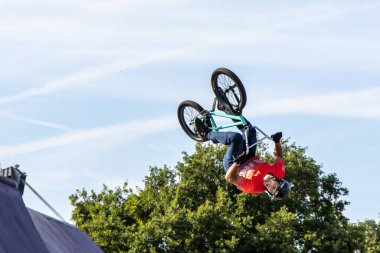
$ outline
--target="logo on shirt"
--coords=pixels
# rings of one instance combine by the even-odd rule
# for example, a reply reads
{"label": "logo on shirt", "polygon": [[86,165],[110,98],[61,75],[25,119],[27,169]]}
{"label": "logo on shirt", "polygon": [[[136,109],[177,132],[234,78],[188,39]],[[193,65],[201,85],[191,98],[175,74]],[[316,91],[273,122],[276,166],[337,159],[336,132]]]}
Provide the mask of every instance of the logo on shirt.
{"label": "logo on shirt", "polygon": [[245,164],[243,168],[240,171],[239,175],[246,178],[247,179],[251,179],[253,177],[258,177],[256,176],[261,175],[261,173],[260,171],[255,169],[255,164],[252,162],[248,162],[250,163]]}

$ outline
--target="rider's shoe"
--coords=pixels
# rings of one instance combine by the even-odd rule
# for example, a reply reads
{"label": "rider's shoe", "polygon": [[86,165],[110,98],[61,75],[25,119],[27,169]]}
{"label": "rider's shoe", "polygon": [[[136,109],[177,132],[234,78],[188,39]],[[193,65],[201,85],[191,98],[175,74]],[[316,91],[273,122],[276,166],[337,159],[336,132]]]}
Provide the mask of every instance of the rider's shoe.
{"label": "rider's shoe", "polygon": [[224,111],[226,107],[229,107],[226,104],[227,101],[228,103],[228,98],[227,98],[225,93],[222,88],[218,87],[217,86],[219,96],[223,99],[218,99],[218,101],[217,108],[222,111]]}
{"label": "rider's shoe", "polygon": [[238,115],[229,108],[231,107],[226,107],[224,111],[226,114],[231,115],[236,115],[234,116]]}
{"label": "rider's shoe", "polygon": [[[228,99],[224,91],[219,87],[218,86],[218,90],[220,95],[223,99],[225,101],[218,99],[217,106],[218,110],[225,112],[227,114],[232,115],[236,115],[236,113],[235,113],[231,110],[230,105],[227,104],[229,100]],[[232,104],[231,106],[233,106]]]}
{"label": "rider's shoe", "polygon": [[226,106],[222,101],[218,100],[217,101],[217,109],[221,111],[224,111],[226,108]]}
{"label": "rider's shoe", "polygon": [[206,141],[208,139],[207,136],[208,132],[210,132],[211,131],[207,122],[208,122],[207,118],[204,122],[204,120],[197,117],[194,120],[194,126],[195,130],[199,135],[202,139],[204,141]]}

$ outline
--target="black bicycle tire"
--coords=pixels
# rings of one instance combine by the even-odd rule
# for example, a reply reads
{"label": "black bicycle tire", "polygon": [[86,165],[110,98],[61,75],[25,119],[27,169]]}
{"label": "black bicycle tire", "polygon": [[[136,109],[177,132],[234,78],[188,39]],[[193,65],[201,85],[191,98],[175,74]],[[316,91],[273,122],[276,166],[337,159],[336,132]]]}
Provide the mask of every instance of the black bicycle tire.
{"label": "black bicycle tire", "polygon": [[[204,111],[203,107],[199,105],[199,104],[195,102],[190,100],[186,100],[186,101],[181,102],[178,108],[177,112],[177,116],[180,124],[184,132],[192,139],[198,142],[203,142],[206,140],[203,140],[201,136],[194,131],[191,130],[186,122],[185,115],[184,116],[186,107],[190,107],[196,110],[198,114]],[[195,116],[197,115],[192,115]]]}
{"label": "black bicycle tire", "polygon": [[[242,111],[246,104],[247,100],[246,92],[243,84],[236,74],[234,73],[230,70],[226,68],[218,68],[212,73],[211,78],[211,82],[213,91],[217,98],[219,100],[226,104],[230,109],[233,113],[240,115]],[[239,91],[240,96],[237,105],[235,106],[227,99],[227,100],[219,93],[218,88],[218,84],[217,80],[220,75],[225,75],[231,79],[236,85]]]}

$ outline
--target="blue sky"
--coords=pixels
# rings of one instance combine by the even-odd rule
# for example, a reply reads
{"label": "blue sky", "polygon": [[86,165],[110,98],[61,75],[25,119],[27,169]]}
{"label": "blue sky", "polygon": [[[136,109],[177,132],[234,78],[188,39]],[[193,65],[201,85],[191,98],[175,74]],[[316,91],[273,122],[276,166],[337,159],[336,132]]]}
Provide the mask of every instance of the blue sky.
{"label": "blue sky", "polygon": [[[210,82],[211,71],[219,67],[227,67],[238,75],[246,87],[248,100],[244,113],[251,122],[270,134],[282,130],[285,136],[301,146],[308,146],[307,154],[321,164],[325,173],[335,173],[351,193],[345,199],[351,202],[344,214],[354,222],[368,218],[379,220],[380,204],[378,195],[380,122],[380,48],[379,3],[372,1],[217,1],[158,0],[62,1],[6,1],[0,1],[0,69],[0,133],[0,161],[3,168],[17,163],[28,175],[27,181],[54,207],[68,220],[72,210],[67,196],[82,188],[100,190],[104,184],[114,188],[127,180],[132,188],[141,186],[150,166],[175,166],[182,156],[181,151],[193,152],[194,142],[183,133],[176,118],[177,104],[186,99],[195,100],[207,109],[211,106],[213,97]],[[29,207],[53,215],[30,191],[26,190],[24,200]]]}

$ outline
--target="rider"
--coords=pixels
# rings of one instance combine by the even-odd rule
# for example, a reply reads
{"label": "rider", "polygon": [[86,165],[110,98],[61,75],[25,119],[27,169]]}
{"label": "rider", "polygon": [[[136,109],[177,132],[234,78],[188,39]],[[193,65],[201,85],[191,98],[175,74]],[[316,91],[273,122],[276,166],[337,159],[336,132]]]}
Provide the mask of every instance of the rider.
{"label": "rider", "polygon": [[214,143],[221,143],[229,146],[223,159],[223,166],[227,172],[225,176],[226,180],[235,185],[240,190],[247,193],[258,194],[265,191],[274,199],[283,199],[287,194],[290,189],[289,183],[283,179],[285,175],[285,162],[283,156],[282,147],[280,141],[283,133],[279,132],[271,136],[275,144],[274,154],[275,158],[273,163],[265,163],[255,156],[256,150],[256,145],[251,148],[247,154],[245,154],[245,136],[244,131],[247,131],[248,143],[251,144],[256,143],[257,139],[256,134],[256,130],[247,120],[248,126],[236,126],[241,130],[243,134],[235,132],[223,132],[211,131],[209,128],[210,124],[207,119],[204,121],[195,117],[194,124],[195,129],[204,141],[210,140]]}

